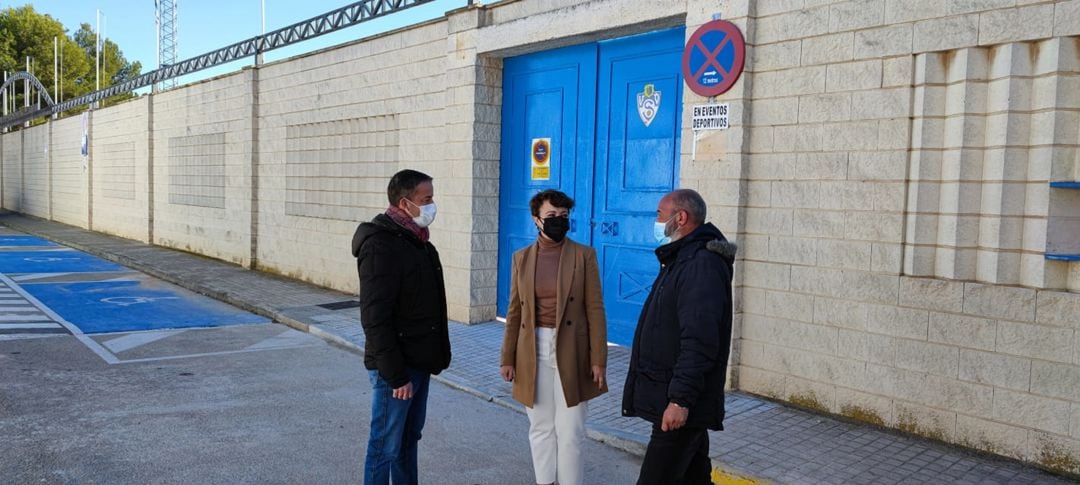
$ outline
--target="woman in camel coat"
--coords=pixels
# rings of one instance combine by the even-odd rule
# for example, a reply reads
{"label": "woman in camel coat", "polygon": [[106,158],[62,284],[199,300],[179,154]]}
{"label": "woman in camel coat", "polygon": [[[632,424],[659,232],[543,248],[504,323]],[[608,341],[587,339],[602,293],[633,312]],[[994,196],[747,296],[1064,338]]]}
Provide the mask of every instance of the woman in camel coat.
{"label": "woman in camel coat", "polygon": [[581,458],[581,450],[585,437],[586,401],[608,391],[605,379],[607,351],[606,324],[596,253],[594,249],[565,238],[569,228],[569,212],[575,202],[565,194],[554,190],[546,190],[535,195],[530,203],[533,219],[540,232],[537,241],[513,254],[510,300],[501,355],[501,374],[504,379],[513,382],[513,398],[526,406],[530,422],[530,441],[537,484],[577,485],[583,483],[584,464]]}

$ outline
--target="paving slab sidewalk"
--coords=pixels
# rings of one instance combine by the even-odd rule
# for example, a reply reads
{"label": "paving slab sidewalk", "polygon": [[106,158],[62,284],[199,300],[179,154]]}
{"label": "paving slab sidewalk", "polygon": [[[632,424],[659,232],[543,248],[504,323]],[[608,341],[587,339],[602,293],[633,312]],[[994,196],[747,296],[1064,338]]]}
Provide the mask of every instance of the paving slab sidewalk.
{"label": "paving slab sidewalk", "polygon": [[[948,445],[794,408],[741,392],[728,393],[725,431],[709,433],[715,483],[866,484],[955,484],[1078,483],[1025,464]],[[362,354],[364,340],[354,296],[271,274],[248,270],[226,262],[12,213],[0,214],[0,224],[107,259],[321,337]],[[525,409],[510,398],[510,387],[498,377],[498,357],[502,336],[502,323],[496,322],[468,325],[454,322],[449,325],[454,356],[451,367],[435,378],[449,385],[523,413]],[[609,379],[611,392],[589,402],[588,436],[640,455],[647,443],[650,426],[643,421],[620,416],[620,398],[629,358],[629,348],[614,346],[609,348]]]}

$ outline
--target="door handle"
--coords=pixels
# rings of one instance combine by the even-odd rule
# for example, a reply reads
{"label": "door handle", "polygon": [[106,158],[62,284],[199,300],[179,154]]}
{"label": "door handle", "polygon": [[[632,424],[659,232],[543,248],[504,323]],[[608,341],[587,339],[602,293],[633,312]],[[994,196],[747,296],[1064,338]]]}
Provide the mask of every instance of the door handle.
{"label": "door handle", "polygon": [[601,233],[605,235],[618,236],[619,232],[619,224],[616,220],[615,222],[601,222]]}

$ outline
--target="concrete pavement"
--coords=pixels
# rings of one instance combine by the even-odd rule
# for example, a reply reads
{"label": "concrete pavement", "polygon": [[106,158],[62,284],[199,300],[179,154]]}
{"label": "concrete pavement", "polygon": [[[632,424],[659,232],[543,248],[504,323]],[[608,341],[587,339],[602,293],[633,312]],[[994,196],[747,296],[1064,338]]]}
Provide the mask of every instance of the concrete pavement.
{"label": "concrete pavement", "polygon": [[[728,396],[728,414],[724,432],[711,433],[711,450],[718,482],[734,482],[742,480],[816,484],[825,483],[1073,483],[1071,480],[1016,462],[886,430],[797,409],[735,391]],[[353,296],[276,276],[251,271],[223,262],[18,215],[3,215],[0,223],[119,263],[276,320],[353,349],[363,348],[363,335]],[[497,358],[502,329],[498,322],[475,325],[451,324],[451,336],[455,355],[452,367],[437,378],[442,382],[518,411],[523,409],[509,398],[509,386],[497,378]],[[622,347],[610,348],[609,380],[612,392],[592,402],[588,424],[591,437],[637,454],[643,451],[649,427],[643,421],[619,417],[618,401],[630,351]]]}

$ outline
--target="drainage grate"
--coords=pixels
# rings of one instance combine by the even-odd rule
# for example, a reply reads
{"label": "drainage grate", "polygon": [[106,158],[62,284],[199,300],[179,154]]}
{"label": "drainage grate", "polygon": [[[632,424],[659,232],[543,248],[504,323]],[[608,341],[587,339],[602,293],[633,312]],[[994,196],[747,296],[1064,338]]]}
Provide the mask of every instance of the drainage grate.
{"label": "drainage grate", "polygon": [[355,308],[361,307],[359,301],[355,300],[346,300],[348,301],[337,302],[325,304],[316,305],[322,308],[330,310],[339,310]]}

